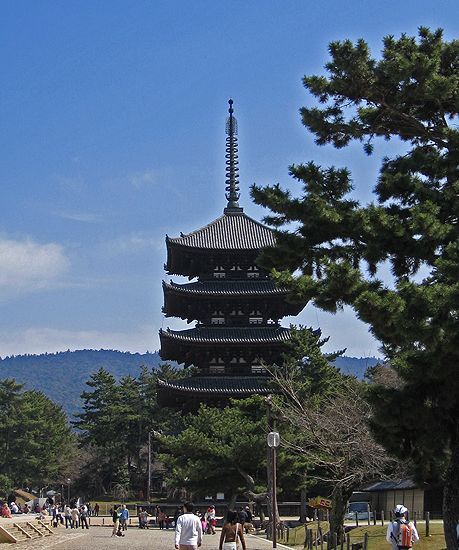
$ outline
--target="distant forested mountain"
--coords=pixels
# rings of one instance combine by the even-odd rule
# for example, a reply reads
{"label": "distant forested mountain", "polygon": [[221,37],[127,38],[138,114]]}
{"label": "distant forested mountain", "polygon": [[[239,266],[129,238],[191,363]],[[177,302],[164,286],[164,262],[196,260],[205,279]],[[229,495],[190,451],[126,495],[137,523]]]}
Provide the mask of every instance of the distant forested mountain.
{"label": "distant forested mountain", "polygon": [[368,368],[374,366],[382,360],[374,357],[360,358],[343,356],[336,359],[335,364],[344,374],[350,374],[355,376],[360,379],[363,379],[365,372]]}
{"label": "distant forested mountain", "polygon": [[[79,411],[81,407],[80,396],[90,375],[102,367],[118,378],[129,375],[138,377],[142,364],[149,368],[156,368],[161,361],[158,352],[141,354],[111,350],[80,350],[37,355],[19,355],[0,359],[0,378],[15,378],[17,382],[25,384],[26,388],[40,390],[51,399],[62,406],[68,415],[72,415]],[[353,374],[359,378],[363,378],[365,370],[379,361],[375,357],[365,358],[340,357],[336,360],[336,364],[345,374]]]}
{"label": "distant forested mountain", "polygon": [[70,416],[79,411],[81,406],[80,395],[85,388],[85,382],[89,379],[90,375],[102,367],[118,378],[129,375],[138,376],[142,364],[149,368],[156,368],[161,361],[157,352],[141,354],[111,350],[79,350],[37,355],[19,355],[0,359],[0,378],[15,378],[17,382],[24,383],[27,389],[35,389],[41,391],[54,401],[61,405]]}

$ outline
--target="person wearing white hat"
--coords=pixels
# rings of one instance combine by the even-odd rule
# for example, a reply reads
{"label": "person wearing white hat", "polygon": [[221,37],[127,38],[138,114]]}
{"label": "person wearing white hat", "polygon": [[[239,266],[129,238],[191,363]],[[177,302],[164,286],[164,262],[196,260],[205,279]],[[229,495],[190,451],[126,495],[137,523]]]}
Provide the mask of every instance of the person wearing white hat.
{"label": "person wearing white hat", "polygon": [[392,545],[392,550],[407,550],[412,548],[413,544],[419,540],[419,535],[416,528],[413,523],[408,521],[406,517],[408,510],[403,504],[398,504],[394,509],[395,520],[389,523],[386,536],[386,540]]}

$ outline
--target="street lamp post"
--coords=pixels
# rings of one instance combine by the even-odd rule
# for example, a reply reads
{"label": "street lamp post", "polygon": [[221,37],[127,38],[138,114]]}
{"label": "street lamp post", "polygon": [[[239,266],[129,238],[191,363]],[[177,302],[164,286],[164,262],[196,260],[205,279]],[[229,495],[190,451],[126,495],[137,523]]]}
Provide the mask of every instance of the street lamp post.
{"label": "street lamp post", "polygon": [[277,483],[276,476],[276,461],[277,455],[276,451],[280,444],[280,438],[279,433],[273,431],[268,434],[267,438],[267,442],[268,446],[271,450],[272,483],[271,508],[272,506],[272,547],[277,549],[277,491],[276,487]]}
{"label": "street lamp post", "polygon": [[151,486],[151,431],[149,431],[148,434],[148,448],[147,475],[147,499],[146,499],[148,503],[150,502]]}
{"label": "street lamp post", "polygon": [[67,494],[68,498],[68,505],[70,505],[70,487],[71,479],[69,478],[67,478],[68,492]]}

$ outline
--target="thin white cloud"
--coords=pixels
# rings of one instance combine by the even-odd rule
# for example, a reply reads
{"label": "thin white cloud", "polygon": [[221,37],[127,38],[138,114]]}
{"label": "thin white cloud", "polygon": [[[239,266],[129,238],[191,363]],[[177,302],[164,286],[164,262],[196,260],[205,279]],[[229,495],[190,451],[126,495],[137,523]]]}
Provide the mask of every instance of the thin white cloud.
{"label": "thin white cloud", "polygon": [[158,331],[154,326],[145,326],[135,327],[132,332],[108,332],[93,330],[69,330],[46,327],[33,327],[22,330],[1,331],[0,336],[0,358],[13,355],[28,354],[52,353],[60,351],[83,349],[114,349],[122,351],[140,352],[153,351],[159,348]]}
{"label": "thin white cloud", "polygon": [[156,183],[156,176],[154,170],[149,169],[141,172],[137,172],[133,174],[129,177],[129,181],[132,186],[138,189],[146,186],[150,186]]}
{"label": "thin white cloud", "polygon": [[102,217],[100,215],[92,213],[74,212],[57,212],[56,215],[61,218],[84,223],[98,223],[102,221]]}
{"label": "thin white cloud", "polygon": [[138,253],[148,249],[153,250],[162,250],[164,247],[164,236],[158,237],[158,236],[143,232],[133,232],[125,235],[121,235],[114,239],[103,242],[100,246],[103,252],[110,255],[121,254],[129,254]]}
{"label": "thin white cloud", "polygon": [[62,246],[56,243],[40,244],[30,239],[20,240],[9,239],[0,236],[0,299],[6,299],[17,294],[45,289],[58,282],[60,277],[68,270],[70,263]]}

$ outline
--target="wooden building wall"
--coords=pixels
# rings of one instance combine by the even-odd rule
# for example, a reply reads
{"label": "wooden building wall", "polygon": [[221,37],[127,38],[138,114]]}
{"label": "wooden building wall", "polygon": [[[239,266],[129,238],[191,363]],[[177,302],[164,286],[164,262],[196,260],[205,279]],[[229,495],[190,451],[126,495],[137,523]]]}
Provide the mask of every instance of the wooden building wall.
{"label": "wooden building wall", "polygon": [[392,490],[380,492],[372,492],[371,495],[372,498],[371,502],[372,510],[376,511],[378,518],[381,511],[383,510],[386,518],[390,518],[390,512],[394,509],[397,504],[404,504],[408,509],[411,517],[413,516],[413,512],[415,512],[422,517],[424,513],[424,490],[417,488],[414,489],[398,490]]}

